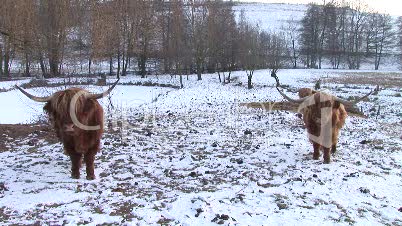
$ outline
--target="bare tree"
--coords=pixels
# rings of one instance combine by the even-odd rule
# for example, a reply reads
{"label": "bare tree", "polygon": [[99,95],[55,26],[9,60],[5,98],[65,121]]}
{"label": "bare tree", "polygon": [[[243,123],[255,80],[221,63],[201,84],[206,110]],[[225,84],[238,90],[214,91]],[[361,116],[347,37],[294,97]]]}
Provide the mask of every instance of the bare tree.
{"label": "bare tree", "polygon": [[[10,76],[10,61],[15,50],[13,47],[16,41],[23,41],[18,37],[17,32],[20,28],[18,25],[19,20],[18,19],[19,7],[16,7],[16,3],[11,0],[3,0],[0,5],[0,25],[2,41],[2,56],[0,57],[2,61],[1,70],[0,74],[2,74],[7,77]],[[17,43],[20,44],[22,43]]]}
{"label": "bare tree", "polygon": [[284,28],[285,31],[286,29],[286,41],[288,46],[290,46],[290,48],[288,48],[290,52],[289,55],[291,55],[292,66],[293,68],[297,68],[297,64],[299,56],[298,41],[299,33],[299,29],[297,21],[296,21],[292,18],[287,21],[287,27]]}
{"label": "bare tree", "polygon": [[[112,75],[113,73],[114,58],[120,55],[120,47],[122,34],[121,33],[119,21],[118,17],[121,16],[119,10],[126,8],[121,4],[127,3],[122,1],[107,1],[105,2],[95,2],[93,6],[93,14],[91,20],[91,33],[92,53],[94,57],[100,60],[109,60],[109,75]],[[116,74],[119,76],[119,73]]]}
{"label": "bare tree", "polygon": [[189,21],[191,33],[190,32],[191,41],[191,45],[193,54],[193,61],[195,64],[197,76],[197,80],[202,80],[202,74],[205,63],[208,50],[207,47],[208,30],[207,25],[208,12],[207,1],[205,0],[188,0],[187,3],[189,9],[185,11],[187,12],[187,20]]}
{"label": "bare tree", "polygon": [[138,62],[139,72],[143,79],[145,78],[146,72],[146,63],[152,51],[153,43],[155,39],[157,19],[156,14],[156,5],[154,1],[139,0],[138,5],[139,10],[140,8],[139,15],[139,25],[137,34],[138,56]]}
{"label": "bare tree", "polygon": [[44,42],[40,44],[42,44],[48,58],[49,66],[49,76],[54,77],[60,75],[60,67],[63,57],[63,50],[66,44],[68,32],[68,30],[71,26],[71,18],[73,13],[70,7],[73,5],[72,0],[61,0],[57,1],[49,0],[40,0],[39,5],[39,32],[40,39]]}
{"label": "bare tree", "polygon": [[389,49],[394,46],[394,39],[395,35],[393,31],[392,20],[392,16],[385,14],[374,13],[369,16],[369,22],[370,26],[367,29],[366,48],[366,52],[370,55],[374,55],[374,66],[375,70],[379,69],[380,64],[383,54],[383,52]]}
{"label": "bare tree", "polygon": [[[236,42],[237,36],[236,23],[234,14],[232,10],[232,2],[216,1],[210,4],[209,4],[208,27],[208,53],[209,63],[218,73],[219,81],[225,83],[229,83],[231,74],[234,68],[236,63],[236,59],[238,52]],[[229,72],[226,78],[225,72]],[[221,77],[222,74],[223,80]]]}
{"label": "bare tree", "polygon": [[330,2],[332,3],[326,5],[326,12],[328,19],[327,32],[327,36],[325,42],[325,49],[324,51],[330,62],[333,69],[339,68],[341,62],[344,55],[343,51],[344,47],[346,31],[345,28],[345,24],[347,9],[346,7],[341,7],[334,2]]}
{"label": "bare tree", "polygon": [[172,8],[172,1],[169,1],[163,0],[159,2],[158,7],[158,11],[160,15],[158,22],[160,27],[161,27],[160,31],[161,41],[162,46],[160,52],[161,52],[161,56],[163,63],[163,72],[165,73],[169,73],[171,69],[170,49],[170,45],[172,32],[172,25],[173,27],[172,21],[173,17]]}
{"label": "bare tree", "polygon": [[259,29],[258,25],[253,25],[244,20],[244,12],[241,12],[241,17],[239,23],[239,33],[240,51],[239,49],[240,55],[240,59],[243,69],[245,69],[248,80],[248,86],[247,84],[248,89],[253,89],[252,80],[254,71],[260,67],[262,63],[262,59],[260,55],[259,44]]}
{"label": "bare tree", "polygon": [[266,68],[275,68],[277,69],[285,67],[288,61],[294,57],[289,54],[289,48],[287,45],[285,35],[284,33],[268,33],[262,32],[260,40],[260,47],[259,49],[263,51],[260,55],[263,59],[264,64],[262,65]]}
{"label": "bare tree", "polygon": [[360,67],[363,54],[363,36],[366,22],[368,14],[368,6],[360,0],[355,2],[351,3],[350,7],[351,9],[350,11],[351,15],[349,16],[347,36],[346,49],[347,58],[347,62],[349,69],[359,69]]}
{"label": "bare tree", "polygon": [[183,87],[182,78],[183,72],[190,66],[191,62],[191,53],[188,39],[189,35],[187,29],[186,30],[187,24],[186,18],[184,14],[184,7],[182,1],[172,1],[172,26],[171,31],[172,31],[170,40],[169,45],[169,56],[170,60],[174,65],[174,73],[180,76],[181,87]]}
{"label": "bare tree", "polygon": [[304,62],[307,68],[318,68],[317,62],[319,57],[320,39],[320,6],[314,4],[310,4],[304,17],[301,22],[302,23],[302,27],[300,36],[301,52],[304,57]]}

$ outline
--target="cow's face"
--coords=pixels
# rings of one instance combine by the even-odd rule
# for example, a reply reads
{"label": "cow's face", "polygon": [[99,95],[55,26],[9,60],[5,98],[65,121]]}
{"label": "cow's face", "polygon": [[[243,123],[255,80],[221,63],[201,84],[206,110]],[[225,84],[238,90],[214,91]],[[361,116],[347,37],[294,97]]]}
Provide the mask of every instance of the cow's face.
{"label": "cow's face", "polygon": [[301,88],[298,93],[300,98],[302,98],[310,96],[318,92],[314,90],[309,88]]}
{"label": "cow's face", "polygon": [[76,131],[76,127],[73,122],[71,115],[71,110],[79,115],[82,110],[82,105],[87,101],[84,97],[80,97],[77,101],[72,104],[72,98],[76,95],[79,89],[72,89],[56,92],[52,97],[51,100],[46,103],[44,107],[44,110],[47,114],[51,123],[59,133],[60,132],[67,134],[72,134]]}
{"label": "cow's face", "polygon": [[341,105],[338,101],[334,100],[331,96],[324,93],[316,93],[310,95],[310,98],[313,98],[311,104],[307,105],[303,110],[303,114],[309,122],[315,123],[319,125],[323,125],[328,123],[332,121],[333,115]]}

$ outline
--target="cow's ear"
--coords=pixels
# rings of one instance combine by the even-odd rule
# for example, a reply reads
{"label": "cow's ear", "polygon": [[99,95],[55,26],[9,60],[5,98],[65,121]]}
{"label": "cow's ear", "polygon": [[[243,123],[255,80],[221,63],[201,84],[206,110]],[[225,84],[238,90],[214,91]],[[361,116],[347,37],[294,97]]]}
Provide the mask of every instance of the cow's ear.
{"label": "cow's ear", "polygon": [[339,108],[340,106],[340,102],[336,101],[334,101],[333,109],[334,108]]}

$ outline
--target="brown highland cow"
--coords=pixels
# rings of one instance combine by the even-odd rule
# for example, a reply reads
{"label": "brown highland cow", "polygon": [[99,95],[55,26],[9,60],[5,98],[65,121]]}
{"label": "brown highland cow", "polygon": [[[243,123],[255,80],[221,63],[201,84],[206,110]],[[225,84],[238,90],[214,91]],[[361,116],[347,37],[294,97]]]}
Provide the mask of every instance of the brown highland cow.
{"label": "brown highland cow", "polygon": [[103,131],[103,109],[97,100],[108,95],[117,84],[119,80],[117,80],[108,90],[103,93],[97,94],[93,94],[81,88],[71,88],[61,91],[59,91],[48,97],[37,97],[28,93],[20,87],[16,86],[24,95],[35,101],[45,103],[44,110],[47,114],[51,123],[55,130],[57,136],[62,143],[64,147],[65,154],[69,155],[72,163],[71,172],[72,178],[80,179],[80,169],[83,156],[86,166],[87,179],[91,180],[95,179],[94,168],[94,161],[96,153],[100,150],[100,141]]}
{"label": "brown highland cow", "polygon": [[340,129],[344,126],[347,115],[344,105],[352,106],[359,102],[374,92],[373,91],[361,98],[353,102],[347,101],[334,96],[307,88],[303,88],[299,90],[299,95],[300,99],[296,100],[289,97],[285,94],[277,87],[278,92],[286,99],[291,102],[300,103],[299,110],[302,114],[303,120],[307,130],[309,138],[313,145],[314,150],[313,159],[318,160],[320,155],[320,150],[322,147],[324,154],[324,163],[330,163],[330,154],[336,152],[337,145]]}

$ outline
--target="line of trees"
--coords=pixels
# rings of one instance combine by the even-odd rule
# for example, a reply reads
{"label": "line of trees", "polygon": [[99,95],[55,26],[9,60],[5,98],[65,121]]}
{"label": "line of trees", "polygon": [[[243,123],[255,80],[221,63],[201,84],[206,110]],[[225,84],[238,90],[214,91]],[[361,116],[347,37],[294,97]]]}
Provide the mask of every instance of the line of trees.
{"label": "line of trees", "polygon": [[95,61],[109,63],[109,73],[124,77],[129,70],[137,70],[140,75],[145,77],[152,62],[159,67],[159,72],[178,74],[196,73],[198,80],[202,80],[202,72],[217,72],[222,83],[230,82],[230,72],[237,69],[247,69],[250,80],[254,70],[271,64],[274,54],[285,54],[285,44],[282,36],[261,31],[258,26],[247,22],[243,11],[237,23],[232,1],[188,0],[111,0],[107,1],[93,0],[3,0],[0,6],[0,62],[0,73],[4,76],[10,76],[10,66],[13,60],[25,65],[23,74],[30,77],[32,66],[40,67],[41,73],[46,77],[55,77],[67,72],[64,66],[75,61],[81,62],[81,69],[90,74],[94,73],[91,67]]}
{"label": "line of trees", "polygon": [[[379,69],[383,57],[396,49],[396,27],[390,15],[375,13],[359,1],[347,2],[343,0],[339,3],[335,0],[321,5],[310,4],[302,21],[290,21],[281,33],[261,31],[258,25],[247,21],[244,10],[240,12],[237,19],[233,8],[233,2],[220,0],[78,0],[3,0],[0,9],[0,76],[10,76],[10,66],[16,66],[26,76],[34,75],[38,68],[43,77],[55,77],[65,74],[77,73],[94,74],[93,65],[102,63],[108,65],[110,75],[125,76],[130,71],[135,71],[144,78],[147,73],[168,73],[177,75],[196,74],[198,80],[202,80],[202,73],[217,73],[220,82],[227,83],[231,81],[231,71],[236,70],[244,70],[248,80],[248,88],[252,88],[252,79],[255,70],[261,68],[300,67],[300,63],[309,68],[321,68],[329,62],[333,68],[347,67],[351,69],[359,69],[364,60],[372,59],[375,69]],[[402,20],[399,20],[399,32],[402,32]],[[157,71],[151,71],[154,66]]]}
{"label": "line of trees", "polygon": [[329,61],[333,69],[337,69],[345,64],[348,69],[359,69],[363,61],[369,59],[373,62],[375,70],[378,70],[385,54],[391,54],[398,43],[396,42],[395,23],[390,15],[375,12],[361,1],[336,1],[334,0],[322,5],[314,4],[310,4],[304,17],[301,22],[300,39],[300,51],[303,62],[307,68],[321,68],[324,60]]}

